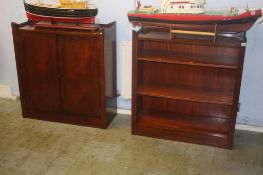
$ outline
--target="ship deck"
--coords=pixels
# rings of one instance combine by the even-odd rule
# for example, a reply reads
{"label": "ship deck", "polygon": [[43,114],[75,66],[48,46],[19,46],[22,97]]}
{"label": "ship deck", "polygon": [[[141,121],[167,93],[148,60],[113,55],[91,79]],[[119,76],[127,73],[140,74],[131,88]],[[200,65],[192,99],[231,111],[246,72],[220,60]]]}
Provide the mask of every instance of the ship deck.
{"label": "ship deck", "polygon": [[[245,12],[245,10],[241,9],[243,10],[235,11],[231,12],[230,10],[205,10],[205,12],[200,14],[184,13],[174,13],[172,14],[180,15],[200,15],[217,16],[237,16],[239,15],[239,11]],[[162,13],[160,9],[153,11],[148,10],[150,11],[142,10],[132,10],[128,12],[131,14],[170,14],[172,13]]]}

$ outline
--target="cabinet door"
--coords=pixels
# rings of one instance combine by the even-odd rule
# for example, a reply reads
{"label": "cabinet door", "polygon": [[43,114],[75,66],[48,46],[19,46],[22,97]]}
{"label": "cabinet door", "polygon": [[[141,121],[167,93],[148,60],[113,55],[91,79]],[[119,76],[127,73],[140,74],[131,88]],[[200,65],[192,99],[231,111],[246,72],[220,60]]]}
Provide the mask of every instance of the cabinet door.
{"label": "cabinet door", "polygon": [[20,47],[23,85],[23,89],[24,93],[25,112],[30,115],[39,115],[59,112],[61,110],[59,90],[59,82],[57,78],[57,70],[58,70],[56,46],[56,39],[55,35],[42,33],[25,32],[21,33],[21,38],[19,46]]}
{"label": "cabinet door", "polygon": [[102,94],[100,81],[104,81],[104,77],[101,73],[101,64],[103,64],[100,51],[102,51],[100,43],[100,37],[96,35],[90,36],[67,36],[59,35],[57,41],[58,45],[58,49],[60,61],[61,78],[62,100],[62,104],[63,112],[69,114],[85,116],[92,117],[99,117],[101,114],[102,105],[101,100],[103,94]]}

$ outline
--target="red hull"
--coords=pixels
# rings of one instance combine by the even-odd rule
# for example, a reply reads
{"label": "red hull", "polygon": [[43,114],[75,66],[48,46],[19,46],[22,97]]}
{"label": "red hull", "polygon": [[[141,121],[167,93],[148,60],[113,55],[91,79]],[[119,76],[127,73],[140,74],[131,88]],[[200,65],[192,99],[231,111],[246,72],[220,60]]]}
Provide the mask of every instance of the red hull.
{"label": "red hull", "polygon": [[61,22],[78,23],[89,23],[87,24],[95,23],[95,17],[85,17],[77,18],[63,17],[59,17],[47,16],[39,15],[27,12],[26,13],[28,20],[33,21],[40,21],[57,22]]}
{"label": "red hull", "polygon": [[186,30],[209,31],[214,31],[222,33],[230,33],[243,32],[247,31],[251,27],[252,27],[255,22],[258,18],[262,16],[262,11],[259,9],[253,11],[245,12],[237,16],[212,15],[200,14],[148,14],[128,13],[128,17],[130,22],[136,26],[140,26],[150,28],[154,27],[179,29]]}
{"label": "red hull", "polygon": [[129,13],[128,16],[131,17],[135,17],[143,19],[152,19],[170,21],[176,21],[179,23],[185,23],[190,22],[195,23],[193,22],[200,23],[210,23],[214,22],[221,23],[219,22],[225,23],[229,23],[227,22],[238,20],[242,20],[247,18],[260,17],[262,16],[262,13],[260,9],[258,9],[258,10],[246,12],[237,16],[229,16],[217,15],[213,15],[193,14],[179,14],[181,15],[175,14],[135,14]]}

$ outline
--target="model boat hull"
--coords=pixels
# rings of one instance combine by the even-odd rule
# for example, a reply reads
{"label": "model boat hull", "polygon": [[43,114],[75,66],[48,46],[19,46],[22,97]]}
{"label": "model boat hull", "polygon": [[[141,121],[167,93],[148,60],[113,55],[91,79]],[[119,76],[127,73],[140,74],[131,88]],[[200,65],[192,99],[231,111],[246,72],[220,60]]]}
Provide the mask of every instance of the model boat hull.
{"label": "model boat hull", "polygon": [[150,14],[128,13],[129,21],[133,23],[134,25],[138,25],[146,27],[167,27],[188,30],[214,31],[221,32],[244,32],[248,30],[262,14],[261,10],[256,10],[245,12],[239,15],[228,16],[220,15],[193,14]]}
{"label": "model boat hull", "polygon": [[57,22],[62,22],[79,23],[95,23],[95,18],[93,17],[80,17],[76,18],[72,17],[59,17],[49,16],[39,15],[27,12],[26,13],[27,17],[29,21],[40,21]]}
{"label": "model boat hull", "polygon": [[97,8],[91,9],[70,9],[42,7],[25,3],[24,4],[26,13],[28,20],[33,21],[42,21],[61,22],[69,22],[88,23],[94,23],[95,21],[95,17],[98,13],[98,9]]}

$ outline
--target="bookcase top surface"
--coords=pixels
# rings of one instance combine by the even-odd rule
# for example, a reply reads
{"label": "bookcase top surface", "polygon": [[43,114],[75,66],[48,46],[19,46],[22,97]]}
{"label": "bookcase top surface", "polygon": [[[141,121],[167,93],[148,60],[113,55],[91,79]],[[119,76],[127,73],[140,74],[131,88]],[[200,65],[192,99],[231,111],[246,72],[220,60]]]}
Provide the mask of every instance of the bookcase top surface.
{"label": "bookcase top surface", "polygon": [[138,32],[138,40],[156,41],[163,42],[174,42],[184,44],[206,45],[220,46],[233,47],[238,47],[243,46],[243,43],[246,43],[246,38],[242,35],[224,35],[216,36],[216,40],[213,39],[215,38],[211,36],[197,35],[176,34],[171,34],[169,30],[160,30],[150,29],[148,30],[143,30]]}

